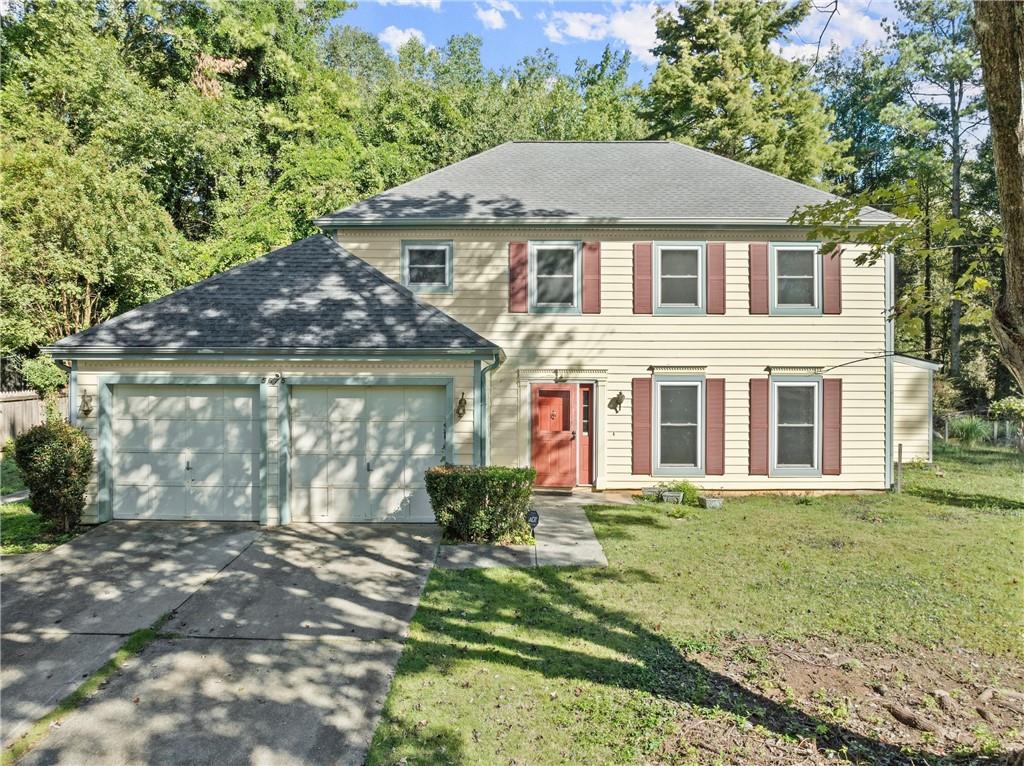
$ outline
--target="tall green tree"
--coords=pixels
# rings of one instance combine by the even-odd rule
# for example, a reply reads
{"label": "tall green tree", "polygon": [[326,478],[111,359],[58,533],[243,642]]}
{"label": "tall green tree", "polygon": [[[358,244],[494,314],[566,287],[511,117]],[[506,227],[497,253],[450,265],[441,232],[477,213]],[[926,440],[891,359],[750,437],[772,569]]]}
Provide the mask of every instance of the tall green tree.
{"label": "tall green tree", "polygon": [[818,93],[813,90],[805,64],[785,59],[771,45],[801,22],[810,10],[809,0],[789,4],[783,0],[696,0],[690,3],[678,3],[673,11],[660,11],[656,19],[658,43],[653,51],[660,59],[645,97],[647,115],[656,136],[673,138],[799,181],[824,185],[827,177],[851,171],[852,166],[844,156],[845,143],[831,140],[828,128],[831,119]]}

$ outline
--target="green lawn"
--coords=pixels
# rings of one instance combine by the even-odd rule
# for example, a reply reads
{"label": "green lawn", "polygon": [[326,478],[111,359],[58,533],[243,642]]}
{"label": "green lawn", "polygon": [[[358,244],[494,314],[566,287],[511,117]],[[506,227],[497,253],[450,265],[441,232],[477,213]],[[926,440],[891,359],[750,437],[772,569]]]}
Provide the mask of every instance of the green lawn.
{"label": "green lawn", "polygon": [[49,550],[71,539],[85,530],[79,529],[68,533],[52,532],[39,516],[34,514],[27,503],[18,502],[3,505],[0,509],[0,551],[3,555],[31,553]]}
{"label": "green lawn", "polygon": [[678,738],[683,719],[751,721],[786,741],[820,737],[820,745],[860,752],[866,763],[897,756],[889,745],[826,724],[710,671],[695,655],[714,653],[721,642],[824,638],[840,647],[872,646],[911,652],[915,647],[966,647],[1014,668],[1021,668],[1024,591],[1024,458],[1004,451],[939,452],[937,468],[907,468],[904,495],[727,498],[724,512],[695,510],[681,519],[667,516],[665,506],[593,507],[587,510],[611,564],[606,570],[436,570],[431,574],[371,749],[368,764],[412,764],[715,763],[667,746]]}
{"label": "green lawn", "polygon": [[0,495],[4,495],[20,491],[26,488],[23,481],[19,470],[12,456],[5,454],[0,462]]}

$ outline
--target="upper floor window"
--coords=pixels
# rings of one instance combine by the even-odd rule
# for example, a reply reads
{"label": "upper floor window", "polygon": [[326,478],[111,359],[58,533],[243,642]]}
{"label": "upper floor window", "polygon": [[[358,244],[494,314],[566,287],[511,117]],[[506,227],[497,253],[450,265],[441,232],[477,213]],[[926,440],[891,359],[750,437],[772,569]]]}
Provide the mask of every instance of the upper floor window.
{"label": "upper floor window", "polygon": [[657,243],[654,248],[655,306],[659,313],[695,313],[703,310],[704,300],[704,245],[700,243]]}
{"label": "upper floor window", "polygon": [[660,380],[655,382],[654,411],[654,473],[661,475],[693,475],[702,472],[703,448],[703,384],[701,380],[688,379],[684,380]]}
{"label": "upper floor window", "polygon": [[772,247],[771,263],[772,273],[771,285],[773,313],[821,313],[821,291],[820,258],[817,245],[801,245],[777,244]]}
{"label": "upper floor window", "polygon": [[817,474],[819,467],[820,384],[816,380],[777,380],[772,382],[772,398],[773,472],[784,474]]}
{"label": "upper floor window", "polygon": [[580,308],[580,258],[581,248],[579,242],[532,242],[530,246],[530,308],[535,311],[578,312]]}
{"label": "upper floor window", "polygon": [[417,241],[402,243],[402,267],[403,283],[415,292],[451,292],[453,284],[453,247],[451,241]]}

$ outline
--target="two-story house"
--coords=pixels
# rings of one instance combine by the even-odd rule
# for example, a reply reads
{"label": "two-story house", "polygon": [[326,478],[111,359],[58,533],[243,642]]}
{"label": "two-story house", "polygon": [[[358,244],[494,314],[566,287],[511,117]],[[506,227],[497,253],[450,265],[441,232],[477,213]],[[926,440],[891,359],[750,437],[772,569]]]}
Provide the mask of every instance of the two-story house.
{"label": "two-story house", "polygon": [[[541,488],[628,489],[684,477],[706,488],[725,490],[881,490],[889,487],[894,445],[894,373],[891,260],[858,266],[856,246],[827,251],[788,221],[796,208],[832,199],[822,191],[674,142],[515,142],[500,146],[316,220],[323,232],[62,340],[48,350],[71,365],[72,415],[97,441],[97,473],[90,518],[258,519],[264,522],[433,519],[423,486],[423,470],[440,461],[535,466]],[[928,435],[927,410],[903,427]],[[866,210],[863,226],[889,221],[887,214]],[[919,384],[908,396],[924,402]]]}

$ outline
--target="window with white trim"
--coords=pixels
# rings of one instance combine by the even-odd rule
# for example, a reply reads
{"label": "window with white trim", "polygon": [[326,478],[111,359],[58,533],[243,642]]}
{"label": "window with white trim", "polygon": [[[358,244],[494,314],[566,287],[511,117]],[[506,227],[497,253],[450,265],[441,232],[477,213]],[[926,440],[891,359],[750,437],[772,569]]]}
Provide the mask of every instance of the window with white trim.
{"label": "window with white trim", "polygon": [[452,287],[452,273],[453,247],[451,242],[430,242],[403,242],[403,283],[414,291],[450,291]]}
{"label": "window with white trim", "polygon": [[778,470],[817,471],[819,463],[820,442],[819,435],[820,405],[820,384],[813,381],[773,381],[772,387],[773,405],[773,467]]}
{"label": "window with white trim", "polygon": [[580,256],[581,248],[578,242],[546,242],[530,244],[530,265],[531,279],[530,304],[532,309],[558,311],[573,311],[579,309]]}
{"label": "window with white trim", "polygon": [[654,412],[655,424],[655,473],[673,473],[698,472],[702,466],[703,452],[703,387],[701,381],[657,381]]}
{"label": "window with white trim", "polygon": [[780,309],[817,309],[820,305],[820,259],[817,246],[788,246],[780,245],[773,248],[774,296],[774,307]]}
{"label": "window with white trim", "polygon": [[656,290],[656,305],[661,308],[700,308],[703,302],[703,248],[699,245],[677,244],[660,244],[655,246],[655,254],[657,271]]}

